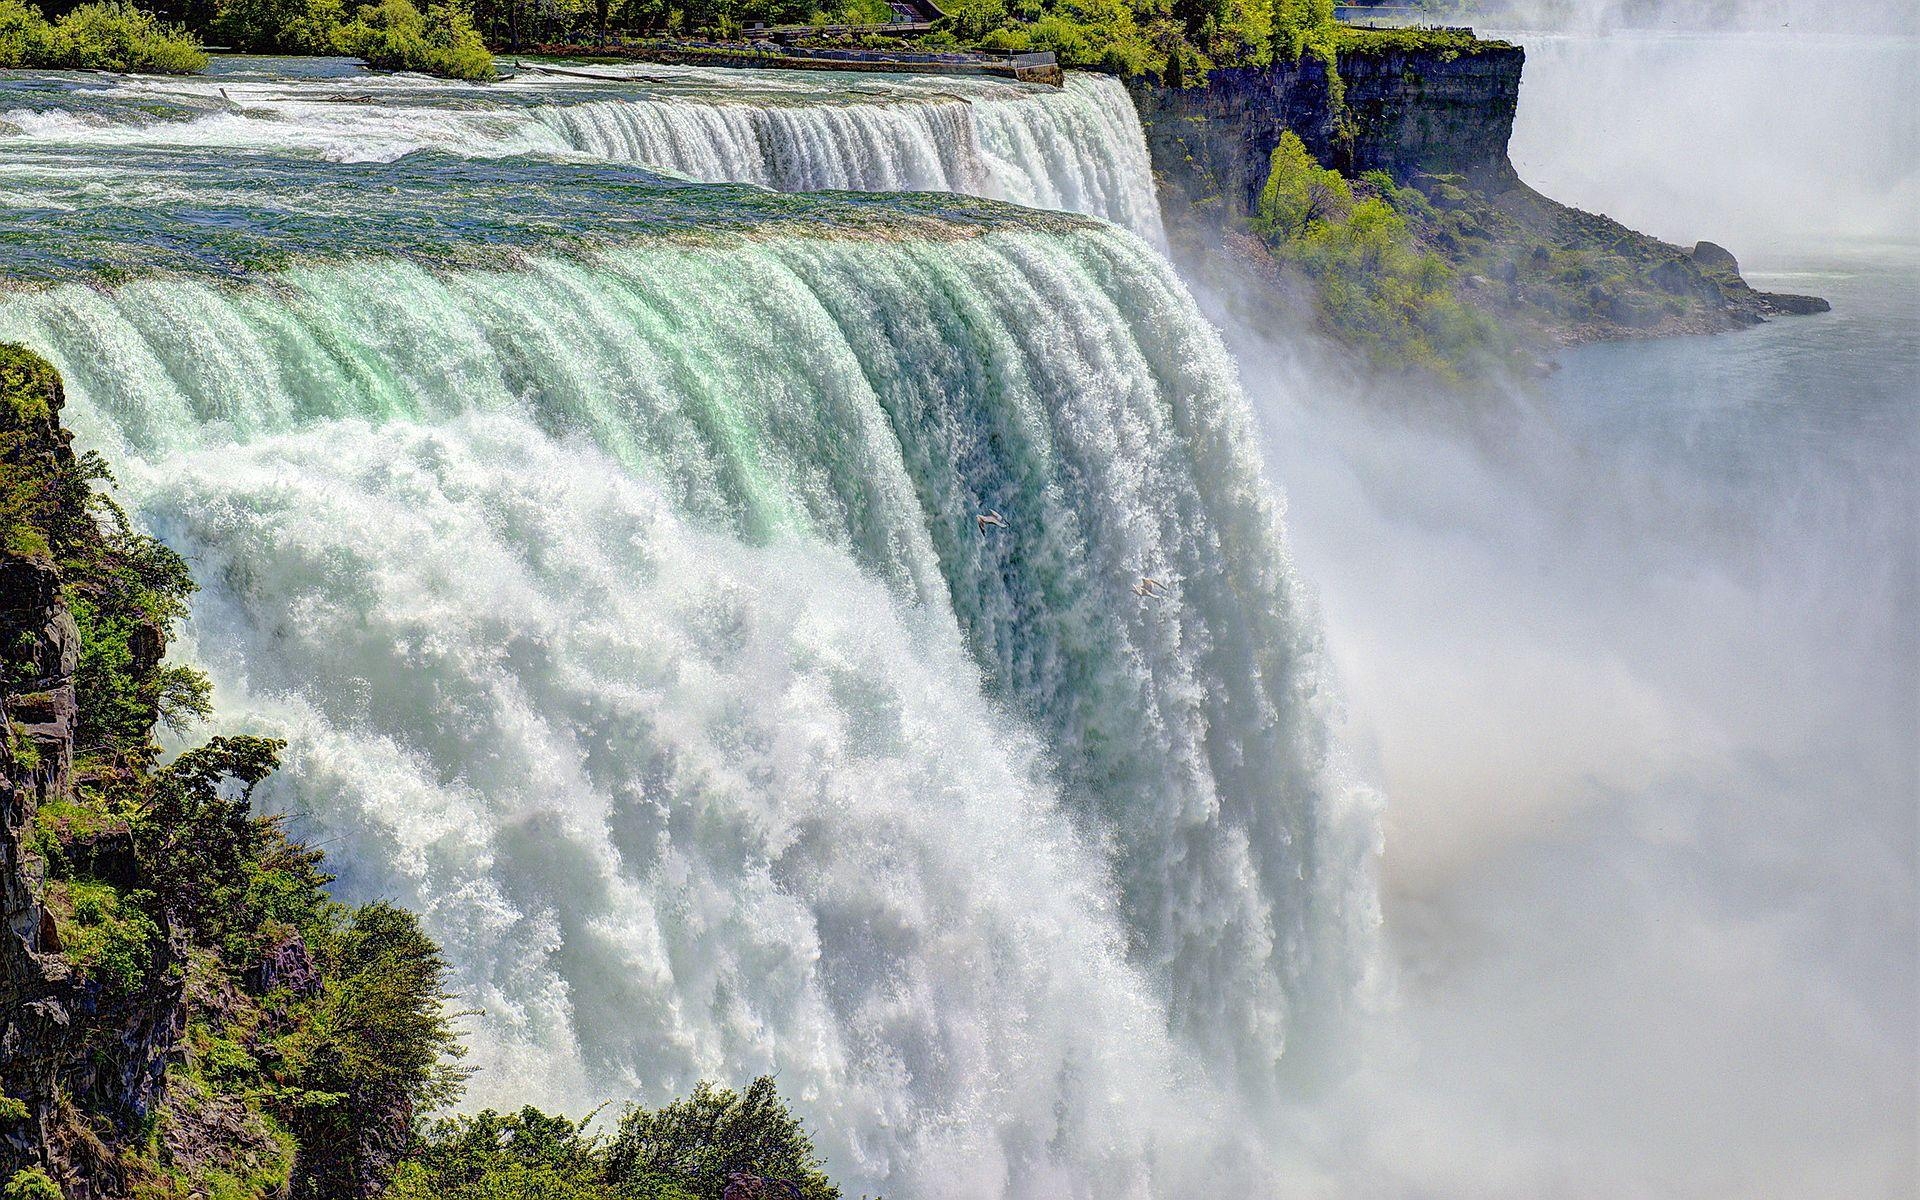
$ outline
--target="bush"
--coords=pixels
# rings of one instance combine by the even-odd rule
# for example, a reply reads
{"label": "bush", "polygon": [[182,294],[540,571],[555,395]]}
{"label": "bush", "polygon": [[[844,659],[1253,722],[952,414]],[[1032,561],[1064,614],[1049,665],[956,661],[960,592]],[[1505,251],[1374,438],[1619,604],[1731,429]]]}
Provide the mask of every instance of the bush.
{"label": "bush", "polygon": [[0,1192],[6,1200],[63,1200],[62,1192],[50,1177],[38,1167],[24,1169],[15,1173]]}
{"label": "bush", "polygon": [[153,964],[154,947],[161,937],[158,926],[140,905],[152,898],[144,894],[125,896],[109,884],[76,881],[48,886],[47,903],[57,914],[65,958],[90,978],[113,991],[128,993],[138,990],[145,981]]}
{"label": "bush", "polygon": [[321,55],[336,52],[339,29],[345,18],[342,0],[226,0],[220,6],[212,26],[215,36],[239,49],[250,52]]}
{"label": "bush", "polygon": [[0,68],[15,68],[51,65],[54,55],[54,40],[52,28],[37,8],[31,7],[20,0],[0,0]]}
{"label": "bush", "polygon": [[630,1189],[665,1178],[681,1185],[700,1200],[721,1200],[730,1173],[741,1172],[795,1183],[805,1200],[838,1200],[839,1190],[827,1177],[809,1136],[780,1099],[770,1076],[755,1079],[744,1094],[702,1081],[688,1099],[675,1101],[655,1110],[631,1108],[622,1117],[608,1149],[608,1177],[618,1187]]}
{"label": "bush", "polygon": [[361,6],[354,22],[339,31],[340,48],[365,60],[371,67],[399,71],[411,71],[464,80],[490,79],[496,74],[491,55],[464,10],[448,5],[431,5],[424,15],[408,0],[385,0],[377,6]]}
{"label": "bush", "polygon": [[1382,175],[1363,179],[1367,194],[1358,198],[1347,180],[1317,163],[1296,135],[1288,132],[1275,149],[1253,222],[1279,261],[1298,269],[1313,282],[1322,318],[1327,330],[1390,370],[1423,370],[1452,381],[1487,368],[1499,353],[1499,333],[1487,317],[1463,303],[1455,292],[1452,268],[1437,255],[1419,247],[1395,201],[1414,211],[1432,211],[1425,198]]}
{"label": "bush", "polygon": [[154,16],[120,0],[99,0],[74,7],[53,26],[53,60],[36,65],[53,67],[142,73],[189,74],[205,69],[208,60],[198,41],[179,27],[162,25]]}

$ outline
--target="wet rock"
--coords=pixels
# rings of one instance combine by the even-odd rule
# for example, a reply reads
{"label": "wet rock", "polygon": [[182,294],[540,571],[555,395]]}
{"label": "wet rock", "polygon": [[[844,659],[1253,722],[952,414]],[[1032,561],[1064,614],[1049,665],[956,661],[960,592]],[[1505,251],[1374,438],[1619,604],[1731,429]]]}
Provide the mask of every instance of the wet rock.
{"label": "wet rock", "polygon": [[1831,311],[1831,304],[1826,300],[1816,296],[1781,293],[1759,292],[1758,296],[1763,304],[1774,313],[1789,315],[1812,315]]}

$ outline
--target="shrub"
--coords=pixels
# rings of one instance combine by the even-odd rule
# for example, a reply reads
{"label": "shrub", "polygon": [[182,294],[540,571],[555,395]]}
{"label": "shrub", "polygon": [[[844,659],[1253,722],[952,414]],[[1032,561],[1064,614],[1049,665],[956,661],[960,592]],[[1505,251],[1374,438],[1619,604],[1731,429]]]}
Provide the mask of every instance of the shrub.
{"label": "shrub", "polygon": [[158,925],[142,910],[141,901],[152,899],[144,894],[125,896],[108,884],[76,881],[49,886],[47,900],[56,911],[64,909],[59,926],[65,958],[86,975],[111,990],[126,993],[138,990],[152,968],[154,947],[160,936]]}
{"label": "shrub", "polygon": [[677,1182],[701,1200],[721,1200],[729,1173],[742,1172],[795,1183],[805,1200],[838,1200],[839,1192],[825,1174],[810,1138],[777,1094],[773,1079],[762,1075],[743,1094],[702,1081],[688,1099],[675,1101],[655,1110],[631,1108],[622,1116],[608,1149],[608,1177],[615,1186],[629,1188],[665,1178]]}
{"label": "shrub", "polygon": [[29,6],[21,0],[0,0],[0,69],[50,65],[54,55],[54,38],[52,28],[37,8]]}
{"label": "shrub", "polygon": [[209,60],[196,39],[177,26],[162,25],[154,16],[120,0],[95,0],[72,9],[53,26],[52,60],[37,65],[76,69],[89,69],[141,73],[190,74],[204,69]]}
{"label": "shrub", "polygon": [[16,1172],[0,1192],[6,1200],[63,1200],[62,1192],[52,1179],[40,1168],[34,1167]]}
{"label": "shrub", "polygon": [[431,5],[424,15],[408,0],[383,0],[378,6],[361,6],[354,22],[340,30],[339,45],[347,52],[358,56],[374,67],[398,71],[411,71],[464,80],[490,79],[496,74],[492,58],[464,10],[450,5]]}
{"label": "shrub", "polygon": [[338,32],[345,16],[342,0],[223,0],[212,26],[215,36],[241,50],[260,53],[325,54],[336,52]]}

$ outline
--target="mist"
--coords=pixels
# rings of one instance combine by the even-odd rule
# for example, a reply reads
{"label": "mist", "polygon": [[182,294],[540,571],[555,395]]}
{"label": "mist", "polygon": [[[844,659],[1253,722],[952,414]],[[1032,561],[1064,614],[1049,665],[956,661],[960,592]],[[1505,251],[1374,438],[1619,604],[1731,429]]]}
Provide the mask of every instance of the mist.
{"label": "mist", "polygon": [[[1900,197],[1920,163],[1897,91],[1855,107],[1913,48],[1876,43],[1861,76],[1831,88],[1781,89],[1779,81],[1829,69],[1830,43],[1690,34],[1679,52],[1632,34],[1566,37],[1530,55],[1514,159],[1530,184],[1676,240],[1719,239],[1745,255],[1755,285],[1828,295],[1834,314],[1724,336],[1589,348],[1566,355],[1557,374],[1469,400],[1364,377],[1337,349],[1237,307],[1251,286],[1215,262],[1183,268],[1236,349],[1303,573],[1314,584],[1342,682],[1352,766],[1387,796],[1382,887],[1393,994],[1348,1085],[1297,1114],[1318,1195],[1364,1197],[1901,1197],[1915,1194],[1920,1026],[1916,862],[1920,727],[1915,399],[1920,396],[1920,263]],[[1825,224],[1805,218],[1817,192]],[[1841,165],[1813,179],[1811,160]]]}

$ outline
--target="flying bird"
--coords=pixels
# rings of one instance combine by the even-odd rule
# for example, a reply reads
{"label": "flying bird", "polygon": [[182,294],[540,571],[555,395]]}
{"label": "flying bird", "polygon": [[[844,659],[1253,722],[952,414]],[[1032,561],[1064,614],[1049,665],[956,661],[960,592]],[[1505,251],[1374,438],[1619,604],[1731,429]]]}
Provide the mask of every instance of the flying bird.
{"label": "flying bird", "polygon": [[977,514],[975,519],[978,531],[983,535],[989,527],[1002,528],[1008,528],[1008,521],[996,510],[991,510],[984,514]]}

